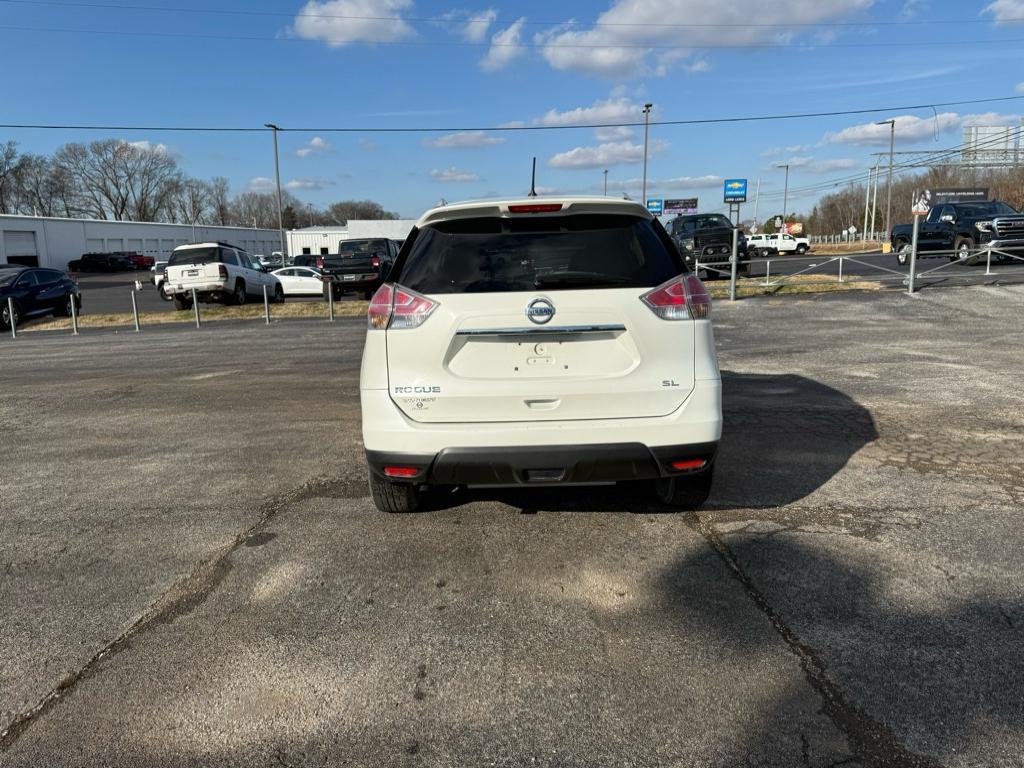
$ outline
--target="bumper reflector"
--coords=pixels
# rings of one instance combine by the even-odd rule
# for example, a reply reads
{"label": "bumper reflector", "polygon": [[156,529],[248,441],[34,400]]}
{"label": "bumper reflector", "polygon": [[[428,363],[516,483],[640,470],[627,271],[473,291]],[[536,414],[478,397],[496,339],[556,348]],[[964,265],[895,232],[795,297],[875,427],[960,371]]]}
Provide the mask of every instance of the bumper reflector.
{"label": "bumper reflector", "polygon": [[384,474],[389,477],[401,477],[405,478],[410,477],[414,477],[419,471],[416,467],[393,466],[384,466]]}
{"label": "bumper reflector", "polygon": [[678,470],[690,470],[703,468],[707,463],[706,459],[694,458],[686,459],[674,461],[670,464],[672,468]]}

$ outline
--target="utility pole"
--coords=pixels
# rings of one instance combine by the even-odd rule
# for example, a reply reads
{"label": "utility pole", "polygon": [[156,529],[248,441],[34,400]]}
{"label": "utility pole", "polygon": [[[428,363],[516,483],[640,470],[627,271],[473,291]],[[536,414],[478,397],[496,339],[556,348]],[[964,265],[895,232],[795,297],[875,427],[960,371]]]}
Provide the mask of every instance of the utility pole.
{"label": "utility pole", "polygon": [[865,198],[864,219],[862,231],[862,246],[866,251],[868,218],[868,212],[870,200],[871,181],[871,170],[870,167],[865,192]]}
{"label": "utility pole", "polygon": [[885,224],[885,232],[887,238],[891,230],[891,209],[892,195],[894,140],[895,119],[876,122],[876,125],[884,125],[888,124],[890,127],[890,138],[889,161],[887,184],[887,202]]}
{"label": "utility pole", "polygon": [[873,236],[876,232],[877,195],[878,191],[879,169],[879,161],[877,157],[874,168],[874,179],[871,209],[871,228]]}
{"label": "utility pole", "polygon": [[653,103],[645,103],[643,108],[644,120],[643,178],[642,183],[642,203],[646,208],[647,202],[647,173],[648,151],[648,136],[649,116]]}
{"label": "utility pole", "polygon": [[283,210],[282,195],[280,177],[278,143],[277,134],[280,129],[277,125],[268,123],[264,126],[272,130],[274,151],[276,188],[280,243],[280,248],[282,256],[282,265],[287,255],[286,251],[284,227],[283,226]]}
{"label": "utility pole", "polygon": [[603,170],[604,180],[604,195],[607,196],[608,192],[608,169]]}
{"label": "utility pole", "polygon": [[780,164],[775,167],[785,169],[784,200],[782,215],[783,225],[783,232],[789,231],[788,230],[786,222],[788,203],[788,179],[790,164]]}
{"label": "utility pole", "polygon": [[758,213],[759,197],[761,181],[760,176],[757,180],[757,184],[756,188],[753,218],[754,229],[755,233],[758,226]]}

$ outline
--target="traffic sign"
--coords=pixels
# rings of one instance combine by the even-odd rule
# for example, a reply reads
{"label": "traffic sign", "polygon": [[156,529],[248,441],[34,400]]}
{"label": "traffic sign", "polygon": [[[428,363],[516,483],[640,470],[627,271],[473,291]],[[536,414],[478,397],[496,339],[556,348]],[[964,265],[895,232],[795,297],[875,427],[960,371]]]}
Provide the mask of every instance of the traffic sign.
{"label": "traffic sign", "polygon": [[728,179],[724,180],[724,202],[729,203],[744,203],[747,199],[747,179]]}
{"label": "traffic sign", "polygon": [[663,211],[663,199],[657,198],[650,198],[646,200],[648,211],[654,215],[662,215]]}

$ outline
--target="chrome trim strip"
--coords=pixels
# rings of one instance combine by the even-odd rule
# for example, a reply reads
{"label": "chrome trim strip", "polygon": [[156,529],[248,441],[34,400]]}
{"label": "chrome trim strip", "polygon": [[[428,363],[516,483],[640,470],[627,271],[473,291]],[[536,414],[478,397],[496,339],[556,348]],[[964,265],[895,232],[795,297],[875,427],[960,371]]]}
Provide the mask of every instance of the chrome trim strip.
{"label": "chrome trim strip", "polygon": [[543,326],[512,328],[478,329],[461,329],[455,332],[457,336],[493,336],[516,335],[545,335],[568,334],[601,333],[625,331],[625,326],[620,324],[600,325],[557,326],[553,327]]}

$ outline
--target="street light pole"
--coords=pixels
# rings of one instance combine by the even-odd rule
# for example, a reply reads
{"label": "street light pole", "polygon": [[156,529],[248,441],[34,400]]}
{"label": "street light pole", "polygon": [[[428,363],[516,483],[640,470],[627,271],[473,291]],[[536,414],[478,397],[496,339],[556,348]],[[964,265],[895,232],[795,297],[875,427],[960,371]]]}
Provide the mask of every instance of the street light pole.
{"label": "street light pole", "polygon": [[647,204],[646,192],[647,186],[647,172],[648,150],[648,136],[649,114],[653,104],[651,103],[645,103],[643,108],[644,120],[643,178],[642,185],[642,203],[645,207]]}
{"label": "street light pole", "polygon": [[604,175],[604,195],[607,196],[608,192],[608,169],[605,169],[603,173]]}
{"label": "street light pole", "polygon": [[271,129],[273,133],[273,141],[275,161],[275,172],[278,216],[280,243],[280,248],[282,256],[282,265],[286,258],[285,234],[283,224],[283,208],[280,175],[277,133],[280,129],[277,125],[268,123],[265,127]]}
{"label": "street light pole", "polygon": [[784,201],[782,214],[783,228],[784,232],[788,230],[786,222],[788,203],[788,178],[790,166],[789,164],[780,164],[775,167],[785,169],[784,197]]}
{"label": "street light pole", "polygon": [[887,202],[885,224],[885,232],[887,238],[891,230],[891,209],[892,195],[894,140],[895,119],[888,119],[890,120],[876,122],[876,125],[883,125],[888,124],[890,127],[890,138],[889,161],[887,184]]}

